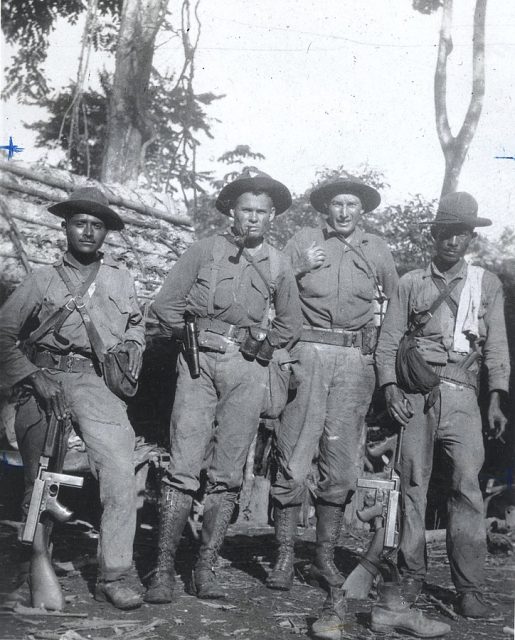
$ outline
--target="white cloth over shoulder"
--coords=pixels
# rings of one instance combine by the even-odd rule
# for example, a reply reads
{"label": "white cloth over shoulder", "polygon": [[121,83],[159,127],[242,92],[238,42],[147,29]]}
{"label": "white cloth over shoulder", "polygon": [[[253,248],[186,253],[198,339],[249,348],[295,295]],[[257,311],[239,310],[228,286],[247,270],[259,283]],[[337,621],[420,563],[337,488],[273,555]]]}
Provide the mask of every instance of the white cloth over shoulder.
{"label": "white cloth over shoulder", "polygon": [[478,323],[478,319],[481,296],[481,288],[484,269],[478,266],[468,265],[466,279],[460,297],[454,332],[453,350],[457,352],[466,353],[470,352],[470,343],[469,338],[476,338],[479,334]]}

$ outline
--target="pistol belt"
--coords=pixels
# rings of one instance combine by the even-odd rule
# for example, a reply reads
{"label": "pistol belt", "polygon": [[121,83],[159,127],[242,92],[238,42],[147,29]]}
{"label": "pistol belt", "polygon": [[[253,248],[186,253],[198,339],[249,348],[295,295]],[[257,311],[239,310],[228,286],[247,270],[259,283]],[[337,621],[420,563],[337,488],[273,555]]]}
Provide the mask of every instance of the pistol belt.
{"label": "pistol belt", "polygon": [[237,325],[231,324],[221,320],[212,318],[205,318],[197,317],[197,326],[200,331],[206,331],[217,334],[229,342],[238,343],[238,344],[244,341],[249,330],[245,327],[238,327]]}
{"label": "pistol belt", "polygon": [[71,373],[88,373],[96,375],[101,375],[92,359],[89,357],[77,354],[60,355],[47,351],[38,351],[33,358],[33,363],[37,366],[43,368]]}
{"label": "pistol belt", "polygon": [[329,329],[305,326],[303,327],[300,340],[304,342],[316,343],[344,347],[349,347],[360,348],[364,354],[369,354],[374,351],[377,341],[377,327],[372,325],[369,325],[359,330],[352,331],[338,328],[333,328]]}

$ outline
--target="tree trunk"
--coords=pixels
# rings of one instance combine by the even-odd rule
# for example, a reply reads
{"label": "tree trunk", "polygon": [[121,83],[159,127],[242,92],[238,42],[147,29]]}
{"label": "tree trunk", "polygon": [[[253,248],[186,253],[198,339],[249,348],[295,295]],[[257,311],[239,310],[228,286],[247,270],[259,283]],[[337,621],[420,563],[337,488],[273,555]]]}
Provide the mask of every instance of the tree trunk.
{"label": "tree trunk", "polygon": [[156,36],[163,20],[168,0],[124,0],[122,9],[120,30],[116,54],[116,60],[112,91],[109,107],[108,131],[103,160],[101,179],[105,182],[128,184],[136,181],[139,173],[141,148],[145,141],[150,138],[150,127],[147,121],[148,91]]}
{"label": "tree trunk", "polygon": [[444,0],[437,59],[434,82],[435,116],[438,136],[445,160],[445,171],[441,195],[456,191],[462,167],[471,142],[475,133],[481,113],[485,89],[485,68],[484,64],[485,42],[485,21],[487,0],[476,0],[474,19],[473,46],[472,61],[473,69],[472,88],[469,106],[460,130],[456,137],[452,135],[448,119],[446,99],[447,69],[447,61],[453,49],[451,33],[452,21],[453,0]]}

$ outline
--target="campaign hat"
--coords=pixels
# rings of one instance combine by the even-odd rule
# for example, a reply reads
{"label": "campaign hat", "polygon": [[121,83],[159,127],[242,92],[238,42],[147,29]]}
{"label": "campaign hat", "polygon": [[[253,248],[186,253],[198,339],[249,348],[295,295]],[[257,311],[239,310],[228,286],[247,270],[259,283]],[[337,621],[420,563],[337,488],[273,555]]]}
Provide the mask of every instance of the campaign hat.
{"label": "campaign hat", "polygon": [[265,173],[253,167],[246,167],[238,177],[230,183],[223,187],[216,201],[216,207],[223,215],[230,215],[230,211],[234,208],[235,203],[238,197],[244,193],[259,191],[267,193],[273,201],[276,216],[286,211],[292,205],[292,197],[290,192],[286,186]]}
{"label": "campaign hat", "polygon": [[321,213],[325,213],[327,204],[337,195],[342,194],[352,194],[360,198],[364,213],[372,212],[380,203],[381,199],[379,192],[374,188],[366,184],[360,179],[352,177],[346,178],[333,178],[325,181],[313,189],[310,195],[310,201],[313,207]]}
{"label": "campaign hat", "polygon": [[125,227],[121,216],[108,206],[109,202],[105,195],[97,187],[82,187],[71,193],[68,199],[48,207],[48,211],[53,214],[63,218],[71,214],[82,213],[93,215],[103,221],[109,230],[121,230]]}
{"label": "campaign hat", "polygon": [[474,197],[466,192],[453,192],[445,195],[440,200],[435,218],[432,220],[424,222],[420,224],[441,225],[465,225],[471,228],[489,226],[493,223],[489,218],[478,217],[478,204]]}

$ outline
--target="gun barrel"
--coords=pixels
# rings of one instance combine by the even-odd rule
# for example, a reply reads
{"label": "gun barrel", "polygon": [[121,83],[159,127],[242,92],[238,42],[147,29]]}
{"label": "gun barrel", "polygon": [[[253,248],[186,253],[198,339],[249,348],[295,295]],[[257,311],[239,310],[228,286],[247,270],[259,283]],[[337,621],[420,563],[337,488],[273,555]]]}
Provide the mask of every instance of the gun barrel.
{"label": "gun barrel", "polygon": [[33,542],[41,511],[41,506],[44,498],[45,482],[39,478],[35,479],[27,516],[21,536],[21,542],[27,544],[32,544]]}

